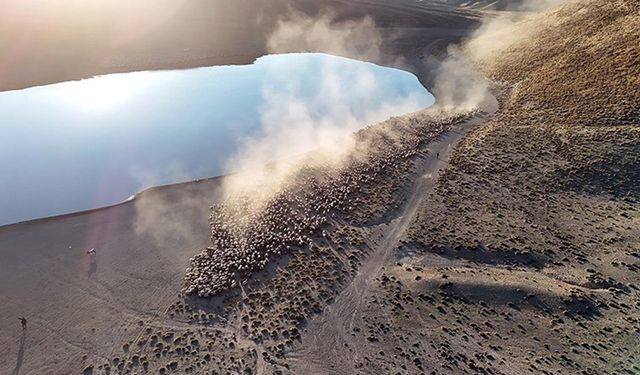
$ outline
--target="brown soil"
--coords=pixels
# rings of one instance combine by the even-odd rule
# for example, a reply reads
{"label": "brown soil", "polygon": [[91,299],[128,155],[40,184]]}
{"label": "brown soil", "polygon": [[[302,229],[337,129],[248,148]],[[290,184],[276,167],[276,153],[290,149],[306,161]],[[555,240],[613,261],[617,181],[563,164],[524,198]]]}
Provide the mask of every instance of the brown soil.
{"label": "brown soil", "polygon": [[370,359],[361,361],[364,372],[405,365],[409,372],[466,373],[497,373],[630,374],[639,372],[638,358],[640,243],[639,179],[640,135],[639,101],[640,47],[633,41],[638,39],[639,4],[633,1],[575,2],[547,16],[534,37],[510,48],[484,68],[492,78],[513,88],[500,99],[501,107],[493,119],[464,139],[451,158],[451,167],[442,176],[432,196],[426,199],[399,252],[400,263],[385,273],[368,297],[372,303],[360,326],[362,336],[373,335],[377,338],[364,352]]}

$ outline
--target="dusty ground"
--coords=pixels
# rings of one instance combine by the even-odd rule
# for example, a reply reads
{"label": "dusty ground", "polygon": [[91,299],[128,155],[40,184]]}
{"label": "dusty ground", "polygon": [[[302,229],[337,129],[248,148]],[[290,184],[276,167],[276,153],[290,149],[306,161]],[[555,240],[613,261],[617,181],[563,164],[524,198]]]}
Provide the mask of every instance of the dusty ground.
{"label": "dusty ground", "polygon": [[[213,198],[218,181],[212,180],[198,184],[148,191],[133,203],[125,204],[104,210],[0,228],[0,296],[1,346],[0,368],[2,373],[64,373],[80,367],[84,355],[107,355],[115,347],[139,334],[138,322],[161,317],[181,286],[184,269],[194,251],[208,243],[205,207],[192,204],[184,197]],[[16,323],[19,316],[28,317],[28,330],[22,331]],[[176,201],[171,198],[177,187],[182,199]],[[95,256],[85,253],[90,248],[96,248]],[[177,221],[183,228],[174,227]],[[184,195],[185,188],[192,193]]]}
{"label": "dusty ground", "polygon": [[[85,371],[89,373],[168,372],[248,372],[258,370],[265,373],[288,369],[285,353],[300,337],[302,327],[355,278],[362,263],[372,259],[385,260],[400,232],[410,222],[405,210],[415,211],[415,201],[432,186],[432,182],[454,144],[470,126],[479,122],[484,115],[441,118],[437,111],[429,110],[423,113],[396,118],[378,126],[429,129],[418,153],[383,171],[375,183],[352,195],[353,199],[369,199],[371,204],[346,211],[330,223],[310,248],[299,248],[272,264],[243,287],[208,300],[178,295],[189,258],[209,244],[206,224],[208,211],[201,201],[215,202],[218,198],[219,179],[155,189],[140,194],[135,201],[103,210],[3,227],[0,233],[0,248],[4,250],[2,280],[2,321],[9,329],[3,332],[2,345],[10,355],[3,357],[2,367],[19,373],[51,373]],[[22,331],[17,320],[20,315],[29,318],[28,328]],[[85,252],[90,248],[96,248],[95,256]]]}
{"label": "dusty ground", "polygon": [[[0,372],[13,374],[70,373],[101,374],[124,373],[472,373],[637,374],[640,253],[638,199],[638,76],[638,5],[634,0],[606,2],[584,1],[553,14],[530,40],[514,46],[482,68],[494,80],[500,108],[444,119],[432,110],[389,120],[377,127],[425,129],[418,152],[397,162],[351,196],[363,202],[330,221],[309,247],[298,248],[273,262],[246,285],[206,300],[178,295],[189,259],[209,244],[208,206],[219,198],[219,179],[151,190],[132,202],[103,210],[0,228]],[[445,24],[461,14],[470,20],[477,10],[466,8],[428,19],[429,11],[409,2],[400,2],[376,14],[404,14],[408,25],[423,15],[428,23],[439,18]],[[434,41],[418,39],[412,53],[415,58]],[[348,6],[380,8],[380,2],[350,2]],[[20,329],[19,315],[29,318],[27,330]],[[86,253],[87,248],[97,248],[94,256]],[[12,75],[21,86],[28,81]]]}
{"label": "dusty ground", "polygon": [[[365,308],[354,314],[344,314],[326,325],[338,325],[348,318],[352,339],[339,341],[345,356],[352,358],[353,370],[345,371],[343,363],[335,373],[360,373],[633,374],[640,372],[639,335],[640,213],[638,209],[638,177],[640,149],[638,78],[640,74],[638,38],[638,2],[628,1],[599,2],[588,1],[571,4],[549,16],[534,37],[513,47],[484,67],[491,77],[512,87],[510,94],[501,97],[501,108],[492,119],[466,136],[451,157],[451,165],[440,178],[433,194],[423,201],[416,218],[397,248],[396,256],[361,295]],[[315,357],[329,358],[326,350]],[[309,363],[306,356],[298,362]]]}

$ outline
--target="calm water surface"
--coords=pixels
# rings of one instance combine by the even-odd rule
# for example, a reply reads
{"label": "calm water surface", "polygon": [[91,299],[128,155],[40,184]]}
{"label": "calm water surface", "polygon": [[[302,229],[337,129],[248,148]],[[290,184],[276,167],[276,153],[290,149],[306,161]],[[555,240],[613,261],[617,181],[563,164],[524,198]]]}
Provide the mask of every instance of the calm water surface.
{"label": "calm water surface", "polygon": [[124,201],[133,194],[150,186],[180,182],[223,174],[229,169],[228,160],[234,155],[240,155],[247,139],[259,139],[272,129],[274,121],[309,122],[311,126],[344,126],[345,134],[352,131],[354,121],[360,127],[433,104],[434,99],[411,73],[353,60],[321,54],[288,54],[266,56],[247,66],[225,66],[194,69],[113,74],[87,79],[0,93],[0,225],[98,207]]}

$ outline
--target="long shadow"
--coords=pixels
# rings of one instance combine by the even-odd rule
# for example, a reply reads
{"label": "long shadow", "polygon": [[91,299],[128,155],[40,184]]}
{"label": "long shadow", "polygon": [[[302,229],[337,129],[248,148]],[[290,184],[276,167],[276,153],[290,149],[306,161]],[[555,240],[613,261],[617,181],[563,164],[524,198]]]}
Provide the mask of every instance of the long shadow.
{"label": "long shadow", "polygon": [[583,162],[577,155],[568,154],[570,162],[574,158],[576,162],[555,172],[551,181],[559,181],[559,185],[551,187],[561,191],[564,190],[592,196],[607,195],[616,200],[626,200],[632,202],[640,202],[640,169],[635,158],[640,152],[640,144],[636,141],[625,145],[619,144],[607,150],[601,150],[599,156],[601,160],[593,160],[588,163]]}
{"label": "long shadow", "polygon": [[419,253],[432,253],[448,259],[460,259],[481,264],[496,265],[507,265],[532,267],[537,269],[541,269],[552,260],[549,256],[540,252],[518,253],[508,249],[489,249],[483,246],[470,247],[458,246],[449,246],[437,244],[432,245],[428,245],[411,242],[405,244],[398,249],[397,255],[400,259],[412,251]]}
{"label": "long shadow", "polygon": [[90,278],[97,270],[97,260],[96,255],[97,254],[94,253],[90,254],[89,265],[89,267],[87,273],[87,277]]}
{"label": "long shadow", "polygon": [[18,375],[23,364],[26,340],[26,328],[23,328],[19,346],[19,349],[17,358],[16,365],[12,373],[12,375]]}
{"label": "long shadow", "polygon": [[[587,295],[574,293],[567,297],[550,291],[528,290],[526,286],[518,287],[511,285],[490,285],[482,282],[470,281],[468,282],[458,282],[454,284],[450,282],[443,283],[438,286],[440,295],[469,304],[481,303],[496,306],[507,306],[515,310],[534,309],[549,314],[561,314],[576,321],[587,320],[594,320],[602,316],[602,310],[608,308],[605,304],[593,297]],[[421,299],[428,301],[424,294]]]}

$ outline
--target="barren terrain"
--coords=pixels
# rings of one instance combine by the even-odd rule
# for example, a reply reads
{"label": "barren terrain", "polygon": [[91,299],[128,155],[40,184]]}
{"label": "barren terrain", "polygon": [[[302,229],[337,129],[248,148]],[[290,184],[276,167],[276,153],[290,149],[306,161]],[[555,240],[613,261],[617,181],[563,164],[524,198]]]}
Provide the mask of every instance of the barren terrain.
{"label": "barren terrain", "polygon": [[[640,245],[639,178],[640,136],[640,64],[639,3],[628,0],[571,2],[536,18],[534,32],[489,60],[476,62],[491,82],[492,99],[472,111],[451,111],[438,107],[394,118],[354,134],[355,152],[339,167],[315,164],[292,175],[291,181],[236,231],[224,225],[226,219],[241,220],[225,204],[221,178],[152,189],[138,195],[134,201],[105,209],[0,227],[0,372],[17,374],[68,373],[101,374],[149,373],[368,374],[372,373],[597,374],[636,374],[639,370]],[[414,63],[430,57],[443,57],[445,46],[469,34],[485,9],[485,3],[452,7],[453,2],[418,2],[336,1],[346,17],[370,13],[382,29],[410,31],[392,36],[380,57],[429,71],[427,65]],[[3,61],[3,69],[16,69],[2,88],[13,88],[112,71],[80,62],[61,72],[62,57],[43,70],[41,60],[24,55],[41,77]],[[165,54],[170,43],[159,39],[143,55]],[[216,63],[208,57],[166,65],[172,67]],[[127,61],[124,71],[162,66]],[[128,50],[115,48],[108,56],[135,56]],[[189,56],[201,47],[177,45]],[[256,47],[247,54],[250,60],[266,51]],[[20,328],[19,316],[28,317],[28,328]],[[130,46],[137,52],[142,44],[137,38]],[[429,73],[422,74],[422,82],[431,83]],[[182,14],[197,14],[188,6]]]}
{"label": "barren terrain", "polygon": [[629,1],[599,2],[575,2],[547,15],[538,33],[484,65],[488,76],[513,88],[500,98],[501,108],[493,118],[464,138],[451,157],[451,166],[441,175],[433,194],[422,201],[418,214],[395,252],[396,257],[361,297],[367,308],[350,319],[354,338],[346,349],[361,373],[479,373],[638,374],[639,251],[638,177],[640,149],[638,86],[640,50],[634,40],[638,40],[638,3]]}

